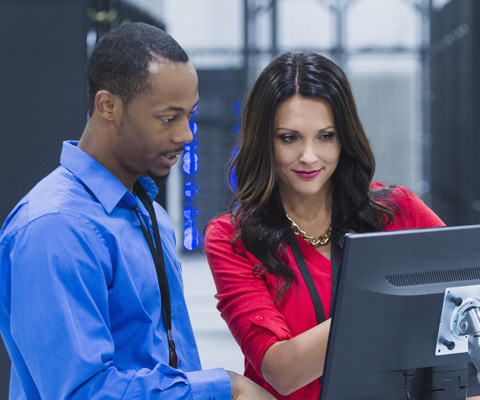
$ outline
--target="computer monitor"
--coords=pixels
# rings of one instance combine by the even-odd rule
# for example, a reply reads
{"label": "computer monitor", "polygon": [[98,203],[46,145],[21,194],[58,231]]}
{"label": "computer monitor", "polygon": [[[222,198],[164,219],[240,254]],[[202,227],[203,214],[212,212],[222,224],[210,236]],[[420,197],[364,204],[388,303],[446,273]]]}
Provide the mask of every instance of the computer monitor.
{"label": "computer monitor", "polygon": [[468,335],[458,329],[472,330],[473,324],[466,328],[466,313],[480,305],[480,224],[471,226],[435,228],[361,234],[350,234],[345,237],[337,289],[332,312],[332,322],[322,383],[321,400],[368,400],[385,399],[392,400],[419,399],[456,400],[480,394],[477,372],[468,351]]}

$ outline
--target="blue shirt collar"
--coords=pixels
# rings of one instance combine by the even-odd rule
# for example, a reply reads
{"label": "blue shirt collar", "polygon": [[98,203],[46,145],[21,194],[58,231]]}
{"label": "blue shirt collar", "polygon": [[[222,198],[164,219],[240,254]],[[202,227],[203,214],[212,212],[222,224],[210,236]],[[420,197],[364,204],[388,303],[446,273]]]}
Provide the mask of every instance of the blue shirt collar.
{"label": "blue shirt collar", "polygon": [[[130,193],[123,183],[107,169],[88,154],[77,147],[79,141],[64,141],[60,161],[63,166],[77,177],[94,195],[102,205],[107,213],[110,213],[118,204],[123,199],[127,205],[132,208],[136,201],[134,195]],[[158,188],[150,178],[140,176],[139,180],[153,202],[158,192]]]}

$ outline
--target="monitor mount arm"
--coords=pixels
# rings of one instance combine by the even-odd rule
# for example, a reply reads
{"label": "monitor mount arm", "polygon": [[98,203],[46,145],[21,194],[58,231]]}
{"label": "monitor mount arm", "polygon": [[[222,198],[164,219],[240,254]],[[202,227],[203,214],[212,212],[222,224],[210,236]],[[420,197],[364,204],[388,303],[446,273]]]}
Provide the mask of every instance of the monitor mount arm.
{"label": "monitor mount arm", "polygon": [[476,368],[477,372],[477,379],[480,383],[480,312],[479,308],[475,308],[468,311],[469,318],[472,321],[471,325],[475,327],[471,334],[469,334],[468,341],[468,352],[472,361]]}
{"label": "monitor mount arm", "polygon": [[437,339],[436,356],[468,352],[472,362],[475,366],[477,370],[477,379],[480,381],[480,285],[468,286],[449,288],[445,292],[441,318]]}

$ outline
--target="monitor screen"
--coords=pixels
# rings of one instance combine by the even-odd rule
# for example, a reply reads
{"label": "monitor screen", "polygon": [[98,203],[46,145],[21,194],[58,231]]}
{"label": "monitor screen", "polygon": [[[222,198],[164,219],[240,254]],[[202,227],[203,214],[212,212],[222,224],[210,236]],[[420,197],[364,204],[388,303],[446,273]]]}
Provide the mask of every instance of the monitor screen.
{"label": "monitor screen", "polygon": [[471,357],[468,351],[468,343],[473,325],[466,329],[466,313],[480,305],[480,224],[470,226],[436,228],[348,235],[345,238],[336,295],[332,311],[332,322],[322,383],[321,400],[356,399],[383,399],[396,400],[437,399],[454,400],[480,394],[477,371],[471,358],[480,358],[480,351]]}

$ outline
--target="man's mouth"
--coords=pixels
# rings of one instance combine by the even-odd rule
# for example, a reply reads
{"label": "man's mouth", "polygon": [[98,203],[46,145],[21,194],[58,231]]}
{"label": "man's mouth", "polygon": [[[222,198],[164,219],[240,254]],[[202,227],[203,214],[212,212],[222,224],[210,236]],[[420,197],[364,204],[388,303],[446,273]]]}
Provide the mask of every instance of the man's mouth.
{"label": "man's mouth", "polygon": [[181,151],[177,151],[165,153],[162,155],[165,161],[165,164],[170,167],[174,165],[178,160],[179,156],[182,154],[183,150],[183,148]]}

